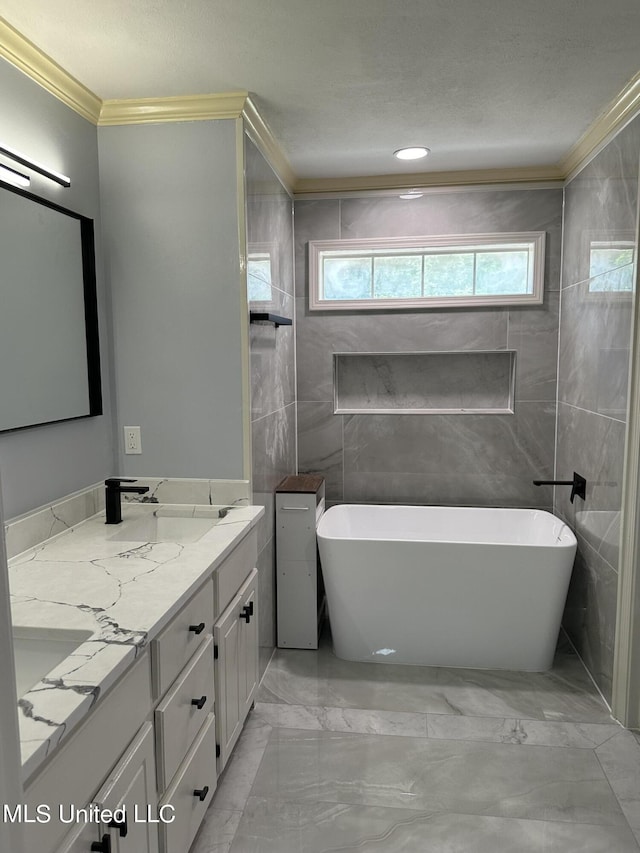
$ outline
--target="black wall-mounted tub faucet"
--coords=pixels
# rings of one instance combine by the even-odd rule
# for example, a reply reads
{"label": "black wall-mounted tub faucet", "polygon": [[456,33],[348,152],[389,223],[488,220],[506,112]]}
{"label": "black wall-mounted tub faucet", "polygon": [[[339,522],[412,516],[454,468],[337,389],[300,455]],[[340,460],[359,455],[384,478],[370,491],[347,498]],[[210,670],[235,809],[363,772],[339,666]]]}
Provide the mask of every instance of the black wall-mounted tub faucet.
{"label": "black wall-mounted tub faucet", "polygon": [[570,502],[573,503],[576,496],[577,496],[585,500],[586,496],[586,479],[575,472],[573,474],[573,480],[558,481],[544,480],[534,480],[533,484],[537,486],[546,485],[568,485],[572,487],[571,491]]}
{"label": "black wall-mounted tub faucet", "polygon": [[149,486],[143,486],[121,485],[126,484],[136,483],[136,479],[110,478],[105,480],[105,496],[106,524],[117,524],[122,521],[121,508],[121,495],[123,492],[130,493],[143,494],[149,491]]}

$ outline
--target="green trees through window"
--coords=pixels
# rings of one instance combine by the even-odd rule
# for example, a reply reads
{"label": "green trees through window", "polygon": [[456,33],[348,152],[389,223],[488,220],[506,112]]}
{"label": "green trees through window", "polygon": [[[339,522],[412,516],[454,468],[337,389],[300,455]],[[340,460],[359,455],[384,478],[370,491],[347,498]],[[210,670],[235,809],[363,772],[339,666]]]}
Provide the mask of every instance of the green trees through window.
{"label": "green trees through window", "polygon": [[345,303],[351,308],[362,306],[368,308],[401,307],[454,303],[461,304],[481,304],[485,302],[510,304],[515,301],[542,302],[544,258],[544,233],[476,235],[380,240],[326,241],[309,243],[311,308],[338,308]]}

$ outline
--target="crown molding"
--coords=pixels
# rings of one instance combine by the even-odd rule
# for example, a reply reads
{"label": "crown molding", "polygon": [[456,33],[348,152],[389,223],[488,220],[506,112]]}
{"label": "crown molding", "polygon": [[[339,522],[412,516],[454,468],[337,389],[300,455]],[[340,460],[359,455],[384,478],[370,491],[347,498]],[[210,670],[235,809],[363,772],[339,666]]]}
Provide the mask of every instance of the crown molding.
{"label": "crown molding", "polygon": [[638,72],[625,86],[603,111],[578,141],[567,153],[559,164],[561,170],[565,179],[569,179],[584,167],[601,146],[620,130],[640,110],[640,72]]}
{"label": "crown molding", "polygon": [[0,18],[0,56],[88,121],[100,126],[243,118],[245,128],[259,147],[288,191],[296,196],[427,188],[537,183],[547,181],[565,181],[577,174],[601,148],[640,111],[640,72],[633,77],[556,166],[400,174],[343,178],[296,178],[279,143],[260,115],[248,92],[242,91],[177,97],[110,100],[103,101],[2,18]]}
{"label": "crown molding", "polygon": [[0,18],[0,56],[6,60],[80,115],[94,124],[97,124],[102,102],[100,98],[72,76],[2,18]]}
{"label": "crown molding", "polygon": [[563,175],[557,166],[498,169],[451,171],[373,176],[364,176],[349,178],[333,178],[299,179],[295,182],[294,190],[295,196],[315,194],[420,189],[445,186],[450,187],[456,186],[513,184],[562,181]]}
{"label": "crown molding", "polygon": [[236,119],[241,116],[248,96],[247,91],[237,91],[215,94],[197,95],[157,98],[106,100],[102,102],[98,126],[104,126],[176,122],[221,119]]}
{"label": "crown molding", "polygon": [[267,160],[289,194],[293,194],[297,179],[280,145],[269,128],[260,115],[250,96],[246,100],[243,111],[245,129]]}

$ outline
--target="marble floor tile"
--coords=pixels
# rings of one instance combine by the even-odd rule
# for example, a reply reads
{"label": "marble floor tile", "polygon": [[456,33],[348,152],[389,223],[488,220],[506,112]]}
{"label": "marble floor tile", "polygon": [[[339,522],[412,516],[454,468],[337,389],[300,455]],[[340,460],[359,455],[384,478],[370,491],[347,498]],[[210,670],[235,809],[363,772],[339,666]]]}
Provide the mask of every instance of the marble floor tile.
{"label": "marble floor tile", "polygon": [[266,747],[271,730],[270,726],[255,718],[250,714],[244,729],[226,766],[218,781],[218,787],[213,799],[211,808],[230,810],[235,811],[243,809],[252,786]]}
{"label": "marble floor tile", "polygon": [[231,849],[231,853],[334,853],[338,851],[364,853],[421,853],[426,850],[437,853],[564,853],[637,853],[638,847],[628,826],[603,826],[494,817],[341,804],[284,802],[250,797]]}
{"label": "marble floor tile", "polygon": [[476,717],[428,714],[427,719],[427,734],[429,738],[464,740],[529,745],[594,749],[617,735],[622,729],[612,720],[609,724],[587,723],[553,722],[508,718],[488,717]]}
{"label": "marble floor tile", "polygon": [[327,707],[345,707],[371,710],[495,717],[509,717],[555,721],[602,723],[610,723],[610,713],[588,677],[577,655],[565,647],[556,655],[553,669],[545,673],[531,673],[390,665],[344,661],[337,658],[326,640],[317,652],[302,650],[278,650],[265,675],[258,697],[259,702]]}
{"label": "marble floor tile", "polygon": [[552,821],[563,821],[609,825],[626,825],[626,819],[592,750],[532,746],[525,749],[517,745],[287,729],[273,729],[250,795],[280,800],[353,804]]}
{"label": "marble floor tile", "polygon": [[237,811],[217,808],[213,805],[209,808],[189,853],[229,853],[230,847],[243,814],[241,810]]}
{"label": "marble floor tile", "polygon": [[632,734],[625,730],[621,730],[616,736],[597,748],[596,755],[630,825],[636,834],[640,833],[640,744]]}
{"label": "marble floor tile", "polygon": [[346,708],[306,706],[257,702],[254,713],[258,718],[275,728],[293,728],[309,730],[321,730],[420,737],[427,737],[427,719],[425,714],[389,711],[377,711]]}

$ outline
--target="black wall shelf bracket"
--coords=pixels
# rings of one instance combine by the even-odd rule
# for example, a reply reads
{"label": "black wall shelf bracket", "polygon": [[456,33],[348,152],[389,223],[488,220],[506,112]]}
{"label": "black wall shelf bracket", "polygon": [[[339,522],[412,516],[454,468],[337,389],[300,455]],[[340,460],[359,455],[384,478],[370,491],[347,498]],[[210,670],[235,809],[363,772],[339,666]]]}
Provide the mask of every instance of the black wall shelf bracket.
{"label": "black wall shelf bracket", "polygon": [[263,321],[275,323],[274,324],[276,328],[282,325],[292,325],[293,320],[276,314],[264,312],[250,312],[250,321],[251,323]]}

